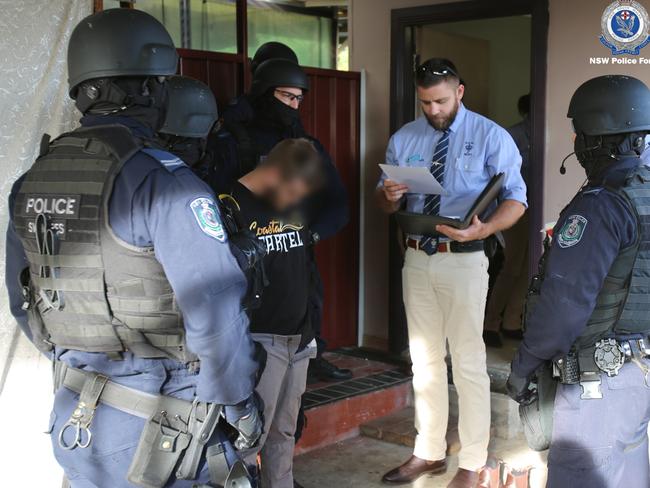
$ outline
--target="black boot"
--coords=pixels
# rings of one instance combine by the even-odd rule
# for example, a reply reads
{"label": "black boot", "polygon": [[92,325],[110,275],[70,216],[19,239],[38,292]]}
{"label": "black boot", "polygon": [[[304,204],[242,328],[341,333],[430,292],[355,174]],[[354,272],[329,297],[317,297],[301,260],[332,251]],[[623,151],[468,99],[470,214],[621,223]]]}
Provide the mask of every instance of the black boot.
{"label": "black boot", "polygon": [[351,379],[353,375],[351,370],[339,368],[322,357],[318,357],[311,360],[309,366],[308,372],[309,378],[309,382],[312,383],[319,381],[341,381]]}

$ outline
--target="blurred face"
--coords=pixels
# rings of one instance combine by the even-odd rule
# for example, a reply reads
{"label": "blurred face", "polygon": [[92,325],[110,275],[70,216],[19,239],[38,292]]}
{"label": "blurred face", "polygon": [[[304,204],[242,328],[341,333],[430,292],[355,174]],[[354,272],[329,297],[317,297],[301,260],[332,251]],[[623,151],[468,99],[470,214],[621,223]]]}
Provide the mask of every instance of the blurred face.
{"label": "blurred face", "polygon": [[421,107],[423,113],[432,127],[437,130],[447,130],[451,125],[455,119],[464,93],[464,85],[451,81],[444,81],[428,88],[417,86],[417,94]]}
{"label": "blurred face", "polygon": [[275,180],[275,184],[269,187],[267,197],[275,209],[279,211],[284,211],[300,204],[311,192],[311,188],[305,180],[299,177],[295,177],[288,179],[282,178],[279,174]]}
{"label": "blurred face", "polygon": [[291,87],[277,87],[274,92],[274,96],[280,101],[294,109],[298,109],[303,99],[303,90],[299,88]]}

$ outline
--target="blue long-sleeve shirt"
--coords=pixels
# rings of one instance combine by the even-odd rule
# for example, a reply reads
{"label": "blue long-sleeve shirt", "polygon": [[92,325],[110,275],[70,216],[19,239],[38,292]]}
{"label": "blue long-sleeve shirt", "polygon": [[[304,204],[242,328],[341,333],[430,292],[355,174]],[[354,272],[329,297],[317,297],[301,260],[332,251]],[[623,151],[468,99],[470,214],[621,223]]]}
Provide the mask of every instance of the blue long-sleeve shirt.
{"label": "blue long-sleeve shirt", "polygon": [[[152,248],[171,284],[184,319],[187,347],[201,359],[199,375],[188,374],[184,381],[183,396],[193,389],[200,400],[230,405],[246,399],[253,391],[257,364],[254,358],[254,348],[248,330],[248,320],[240,305],[247,288],[246,279],[230,251],[226,236],[207,232],[192,205],[198,198],[214,202],[214,192],[174,155],[159,152],[164,164],[148,153],[140,152],[126,162],[116,179],[109,205],[109,225],[119,238],[134,246]],[[167,371],[182,370],[185,366],[171,359],[143,359],[124,352],[124,361],[109,361],[104,353],[88,353],[56,348],[56,357],[73,366],[101,372],[122,384],[153,393],[167,390],[151,380],[152,375],[160,376],[160,367]],[[11,222],[7,234],[7,282],[12,310],[22,328],[26,324],[16,274],[27,265],[24,252]],[[81,120],[84,125],[121,123],[140,135],[148,130],[133,120],[117,117],[94,117]],[[18,183],[10,197],[10,207],[13,202]]]}
{"label": "blue long-sleeve shirt", "polygon": [[637,237],[637,220],[621,196],[603,187],[619,185],[630,169],[642,163],[638,157],[628,157],[612,164],[600,179],[585,187],[562,212],[555,228],[553,242],[547,256],[545,277],[541,285],[537,304],[528,313],[524,338],[512,363],[513,372],[524,378],[535,371],[544,361],[557,359],[567,354],[575,341],[582,333],[595,307],[597,297],[612,264],[621,251],[634,244]]}
{"label": "blue long-sleeve shirt", "polygon": [[[522,159],[519,150],[508,132],[493,121],[467,109],[461,104],[455,119],[449,129],[449,143],[445,164],[443,188],[447,191],[440,199],[440,215],[452,217],[464,217],[475,200],[496,173],[505,173],[505,178],[499,200],[514,200],[526,205],[526,187],[520,171]],[[404,126],[391,137],[386,152],[386,164],[399,166],[430,167],[438,141],[443,137],[443,132],[435,129],[428,123],[427,118],[423,116]],[[422,213],[427,195],[412,193],[406,195],[406,209],[411,212]],[[379,186],[383,185],[386,175],[382,173]]]}

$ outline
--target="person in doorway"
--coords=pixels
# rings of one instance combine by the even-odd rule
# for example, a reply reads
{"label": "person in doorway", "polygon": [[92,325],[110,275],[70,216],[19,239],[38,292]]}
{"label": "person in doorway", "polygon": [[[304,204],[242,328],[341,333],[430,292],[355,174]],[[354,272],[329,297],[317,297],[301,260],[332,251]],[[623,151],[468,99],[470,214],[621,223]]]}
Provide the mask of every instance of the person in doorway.
{"label": "person in doorway", "polygon": [[319,189],[323,181],[322,164],[319,153],[311,142],[305,139],[285,139],[276,145],[258,166],[234,183],[228,197],[222,199],[229,206],[240,227],[253,233],[266,248],[267,254],[263,259],[268,285],[263,291],[257,308],[249,310],[252,338],[266,349],[266,364],[256,389],[264,404],[265,427],[258,447],[246,453],[246,457],[252,464],[259,452],[261,459],[261,484],[266,488],[295,488],[292,473],[295,429],[302,396],[305,390],[309,360],[316,356],[316,344],[309,310],[310,274],[309,226],[300,206],[310,194]]}
{"label": "person in doorway", "polygon": [[380,208],[391,214],[405,205],[409,211],[428,214],[464,215],[494,174],[505,173],[505,179],[498,206],[481,218],[475,217],[468,229],[460,230],[442,225],[436,227],[439,237],[408,236],[403,276],[403,292],[408,324],[415,396],[415,420],[418,433],[412,457],[402,465],[385,474],[382,481],[392,484],[412,482],[423,474],[439,474],[446,471],[446,435],[448,419],[448,377],[445,359],[447,341],[452,359],[454,383],[459,395],[459,430],[461,445],[458,470],[448,487],[453,488],[473,488],[477,485],[480,470],[486,462],[490,428],[490,382],[486,368],[486,352],[482,337],[482,327],[488,283],[488,261],[484,251],[484,240],[494,233],[512,227],[524,213],[526,206],[526,189],[520,171],[521,157],[511,136],[495,123],[465,108],[462,101],[465,88],[454,64],[446,59],[434,58],[418,66],[415,74],[418,98],[424,115],[401,128],[390,140],[386,155],[386,164],[427,167],[445,187],[445,196],[410,194],[407,186],[381,177],[376,193]]}
{"label": "person in doorway", "polygon": [[[223,129],[210,136],[208,143],[208,152],[211,156],[207,162],[207,180],[218,193],[229,191],[233,182],[255,168],[258,164],[279,141],[289,138],[304,137],[310,139],[321,155],[325,179],[322,189],[310,197],[307,207],[310,214],[310,250],[312,258],[308,262],[312,276],[310,288],[310,308],[318,345],[318,356],[310,364],[310,377],[326,381],[339,381],[352,378],[350,369],[342,369],[322,357],[328,343],[321,337],[323,308],[323,286],[314,253],[315,245],[322,240],[332,237],[345,226],[349,218],[347,194],[339,174],[330,157],[320,142],[306,133],[300,119],[299,108],[309,87],[309,81],[303,69],[290,56],[289,51],[275,44],[260,50],[254,58],[255,69],[250,92],[239,98],[223,112]],[[283,56],[266,59],[269,56]]]}
{"label": "person in doorway", "polygon": [[622,75],[608,75],[589,79],[574,91],[566,116],[572,120],[574,152],[587,177],[587,182],[561,213],[553,232],[553,240],[540,262],[539,273],[532,282],[527,300],[524,338],[516,353],[507,385],[508,394],[533,415],[521,415],[527,425],[547,403],[546,415],[553,421],[535,424],[550,426],[535,431],[549,449],[547,487],[552,488],[647,488],[650,484],[650,466],[648,456],[648,425],[650,418],[650,300],[650,206],[650,170],[640,158],[644,148],[644,139],[650,131],[650,89],[640,80]]}
{"label": "person in doorway", "polygon": [[[529,228],[528,209],[519,221],[510,228],[503,231],[505,260],[492,290],[486,309],[486,315],[484,323],[484,338],[486,345],[494,347],[502,347],[501,334],[506,337],[520,340],[522,336],[521,330],[522,314],[528,284]],[[519,98],[518,107],[522,120],[518,123],[507,129],[515,142],[522,158],[521,173],[528,189],[530,181],[530,116],[530,93]]]}

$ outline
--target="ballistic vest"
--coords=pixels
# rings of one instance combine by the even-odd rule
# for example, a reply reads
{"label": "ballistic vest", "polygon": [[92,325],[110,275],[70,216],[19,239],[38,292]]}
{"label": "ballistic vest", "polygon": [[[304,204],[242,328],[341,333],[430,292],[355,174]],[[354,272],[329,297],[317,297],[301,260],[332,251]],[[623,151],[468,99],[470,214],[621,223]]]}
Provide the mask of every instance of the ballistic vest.
{"label": "ballistic vest", "polygon": [[637,238],[634,244],[620,252],[610,269],[597,299],[595,308],[582,335],[577,339],[575,346],[578,350],[591,347],[600,339],[612,336],[621,336],[650,333],[650,169],[642,165],[632,170],[621,187],[607,189],[622,197],[637,219]]}
{"label": "ballistic vest", "polygon": [[22,273],[23,294],[34,342],[40,349],[47,350],[54,346],[66,349],[106,353],[111,357],[118,357],[120,352],[129,351],[143,358],[171,358],[185,362],[197,359],[186,348],[183,321],[170,284],[160,263],[156,260],[153,248],[140,248],[123,241],[113,233],[108,221],[108,206],[115,179],[126,161],[143,148],[141,143],[124,126],[109,125],[75,130],[61,136],[49,144],[42,144],[41,155],[26,174],[15,199],[13,221],[25,251],[30,268]]}

